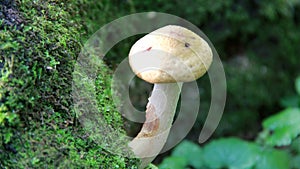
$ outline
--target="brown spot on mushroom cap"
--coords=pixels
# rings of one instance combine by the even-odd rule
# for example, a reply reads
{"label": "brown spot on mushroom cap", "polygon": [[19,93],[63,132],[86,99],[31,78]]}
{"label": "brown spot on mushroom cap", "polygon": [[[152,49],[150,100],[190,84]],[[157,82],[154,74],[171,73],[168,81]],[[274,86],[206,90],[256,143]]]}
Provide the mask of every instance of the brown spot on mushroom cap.
{"label": "brown spot on mushroom cap", "polygon": [[[212,62],[212,51],[207,42],[195,33],[181,26],[169,25],[152,32],[143,37],[133,45],[129,53],[129,62],[132,69],[137,76],[148,82],[154,83],[188,82],[197,79],[205,74]],[[149,46],[151,46],[151,51],[148,51]],[[146,54],[141,51],[147,50]]]}
{"label": "brown spot on mushroom cap", "polygon": [[150,51],[152,47],[150,47],[146,49],[146,51]]}
{"label": "brown spot on mushroom cap", "polygon": [[186,42],[185,45],[185,47],[189,47],[190,45],[190,44]]}

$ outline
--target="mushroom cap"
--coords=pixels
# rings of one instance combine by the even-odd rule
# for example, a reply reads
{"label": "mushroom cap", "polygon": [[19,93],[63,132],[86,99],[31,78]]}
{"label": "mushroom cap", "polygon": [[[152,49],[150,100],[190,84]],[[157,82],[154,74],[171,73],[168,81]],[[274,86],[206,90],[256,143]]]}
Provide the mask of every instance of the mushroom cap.
{"label": "mushroom cap", "polygon": [[132,47],[129,53],[129,63],[134,73],[140,78],[150,83],[163,83],[186,82],[195,80],[204,75],[210,66],[212,61],[212,51],[207,42],[195,33],[181,26],[169,25],[152,32],[139,39]]}

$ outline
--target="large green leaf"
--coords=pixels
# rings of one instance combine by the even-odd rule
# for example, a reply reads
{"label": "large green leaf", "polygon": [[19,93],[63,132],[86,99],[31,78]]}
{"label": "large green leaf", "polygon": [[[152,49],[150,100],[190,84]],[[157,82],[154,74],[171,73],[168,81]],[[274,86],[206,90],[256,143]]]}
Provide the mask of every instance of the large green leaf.
{"label": "large green leaf", "polygon": [[187,160],[188,164],[194,167],[194,168],[198,168],[202,167],[203,163],[203,154],[202,150],[200,146],[192,142],[188,141],[184,141],[176,147],[172,153],[172,156],[185,158]]}
{"label": "large green leaf", "polygon": [[182,157],[175,157],[171,156],[166,158],[165,158],[161,164],[159,165],[159,169],[184,169],[187,165],[188,163],[186,159]]}
{"label": "large green leaf", "polygon": [[266,144],[274,146],[282,146],[291,144],[292,140],[297,137],[300,133],[300,109],[298,108],[288,108],[279,113],[264,120],[263,124],[264,132],[269,132],[269,135],[265,138]]}
{"label": "large green leaf", "polygon": [[295,85],[296,90],[299,95],[300,95],[300,76],[296,78]]}
{"label": "large green leaf", "polygon": [[289,169],[290,167],[289,157],[287,153],[279,150],[273,149],[269,149],[265,150],[262,150],[259,156],[259,159],[256,164],[255,169]]}
{"label": "large green leaf", "polygon": [[235,138],[228,138],[226,139],[222,139],[214,141],[211,142],[204,147],[204,161],[207,167],[215,169],[223,168],[236,169],[247,169],[253,166],[257,160],[258,156],[259,148],[257,145]]}

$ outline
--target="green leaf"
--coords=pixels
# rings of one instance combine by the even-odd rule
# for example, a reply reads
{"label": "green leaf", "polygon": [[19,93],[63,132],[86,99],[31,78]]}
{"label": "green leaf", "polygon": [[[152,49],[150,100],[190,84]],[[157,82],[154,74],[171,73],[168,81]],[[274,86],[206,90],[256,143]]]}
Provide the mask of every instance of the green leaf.
{"label": "green leaf", "polygon": [[296,125],[292,125],[286,126],[276,129],[277,130],[268,137],[267,138],[266,143],[267,145],[278,146],[282,146],[289,145],[292,143],[293,139],[297,137],[298,134],[299,136],[300,130],[300,124]]}
{"label": "green leaf", "polygon": [[296,79],[295,84],[296,90],[299,96],[300,94],[300,77],[299,75]]}
{"label": "green leaf", "polygon": [[204,147],[204,161],[207,166],[214,169],[222,168],[237,169],[245,169],[249,168],[253,166],[257,160],[259,148],[257,145],[235,138],[225,138],[227,139],[222,139],[214,141],[211,142]]}
{"label": "green leaf", "polygon": [[13,123],[16,118],[17,118],[17,114],[13,113],[8,113],[8,114],[7,118],[9,123]]}
{"label": "green leaf", "polygon": [[0,125],[4,125],[4,120],[6,117],[7,116],[6,113],[0,113]]}
{"label": "green leaf", "polygon": [[10,48],[17,48],[18,44],[15,42],[12,43],[8,42],[3,44],[0,46],[1,51],[2,50],[6,50]]}
{"label": "green leaf", "polygon": [[188,164],[194,167],[194,168],[198,168],[202,167],[203,163],[203,154],[202,150],[200,146],[192,142],[188,141],[184,141],[176,147],[172,153],[172,156],[185,158],[188,162]]}
{"label": "green leaf", "polygon": [[160,169],[158,167],[151,163],[145,168],[148,169]]}
{"label": "green leaf", "polygon": [[300,109],[298,108],[288,108],[279,113],[264,120],[263,125],[264,131],[262,132],[269,132],[269,135],[266,137],[266,141],[265,139],[267,145],[276,146],[283,146],[291,144],[292,140],[296,138],[300,133]]}
{"label": "green leaf", "polygon": [[259,156],[259,159],[256,164],[255,169],[286,169],[290,168],[289,158],[288,154],[282,151],[274,149],[272,149],[262,150]]}
{"label": "green leaf", "polygon": [[39,161],[40,163],[40,161],[41,160],[36,157],[34,157],[31,161],[32,165],[36,165]]}
{"label": "green leaf", "polygon": [[186,167],[188,163],[186,159],[187,158],[177,157],[170,156],[170,157],[165,158],[161,164],[159,165],[159,169],[182,169]]}
{"label": "green leaf", "polygon": [[8,132],[4,134],[4,143],[8,144],[7,143],[12,139],[10,138],[14,135],[10,132]]}

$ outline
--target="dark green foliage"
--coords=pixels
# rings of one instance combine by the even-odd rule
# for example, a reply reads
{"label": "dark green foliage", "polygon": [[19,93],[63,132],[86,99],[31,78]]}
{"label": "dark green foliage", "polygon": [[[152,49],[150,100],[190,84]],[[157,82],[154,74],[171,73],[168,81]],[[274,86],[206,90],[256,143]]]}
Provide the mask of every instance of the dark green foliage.
{"label": "dark green foliage", "polygon": [[297,78],[295,82],[295,88],[298,95],[300,98],[300,76],[298,77]]}
{"label": "dark green foliage", "polygon": [[[102,24],[105,16],[108,21],[135,12],[144,12],[151,11],[164,12],[176,15],[185,19],[191,22],[200,28],[209,38],[215,46],[223,62],[225,69],[228,87],[228,94],[225,115],[219,128],[218,135],[226,135],[234,132],[244,137],[253,138],[255,134],[259,129],[259,121],[273,112],[280,110],[279,102],[282,97],[291,95],[293,92],[293,79],[300,73],[298,64],[300,60],[299,54],[300,34],[299,28],[300,20],[299,12],[300,8],[300,4],[298,0],[287,1],[277,0],[270,2],[266,0],[256,1],[221,0],[213,1],[200,0],[172,1],[163,1],[159,0],[151,1],[122,1],[114,0],[110,2],[104,1],[98,3],[89,11],[94,14],[92,19],[96,21],[89,30],[97,30]],[[122,42],[111,51],[107,56],[109,64],[116,65],[121,59],[126,57],[133,40]],[[206,91],[202,94],[201,107],[201,112],[207,112],[209,108],[209,104],[210,88],[208,80],[201,79],[200,90]],[[248,128],[254,128],[253,132],[243,133],[244,125]],[[104,16],[96,14],[98,10],[102,10],[106,12]],[[238,120],[225,118],[237,115]],[[200,128],[203,123],[199,123],[196,128]],[[239,112],[244,112],[241,116]],[[248,115],[250,111],[253,115]],[[201,116],[202,120],[205,116]]]}

